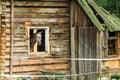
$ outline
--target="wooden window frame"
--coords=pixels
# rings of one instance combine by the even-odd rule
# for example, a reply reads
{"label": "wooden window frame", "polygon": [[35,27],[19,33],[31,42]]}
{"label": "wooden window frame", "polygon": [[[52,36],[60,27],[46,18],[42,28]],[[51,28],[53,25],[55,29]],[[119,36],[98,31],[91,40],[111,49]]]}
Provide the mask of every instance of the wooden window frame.
{"label": "wooden window frame", "polygon": [[[119,38],[119,33],[117,32],[115,32],[115,36],[109,37],[108,36],[108,41],[113,40],[115,40],[115,53],[110,55],[109,52],[109,47],[108,50],[108,56],[119,56],[120,55],[119,48],[120,43]],[[109,45],[109,44],[108,43],[108,45]]]}
{"label": "wooden window frame", "polygon": [[[28,44],[28,53],[31,54],[38,54],[45,53],[49,54],[50,50],[49,43],[49,27],[45,26],[41,27],[40,25],[40,27],[36,27],[32,26],[33,27],[29,27],[28,30],[28,39],[29,37]],[[30,33],[29,35],[30,29],[37,29],[35,30],[40,29],[45,29],[45,51],[41,52],[36,52],[38,51],[32,52],[30,52],[30,43],[29,45],[30,41]]]}

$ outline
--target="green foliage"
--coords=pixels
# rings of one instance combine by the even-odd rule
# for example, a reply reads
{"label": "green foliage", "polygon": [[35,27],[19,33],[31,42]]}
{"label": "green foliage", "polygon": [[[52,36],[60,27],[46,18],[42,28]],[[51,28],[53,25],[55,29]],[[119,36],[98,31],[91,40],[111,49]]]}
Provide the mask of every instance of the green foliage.
{"label": "green foliage", "polygon": [[6,80],[5,77],[0,76],[0,80]]}
{"label": "green foliage", "polygon": [[17,80],[22,80],[22,79],[18,77],[19,78],[14,79]]}
{"label": "green foliage", "polygon": [[97,3],[101,6],[107,10],[112,14],[114,14],[120,17],[120,0],[96,0]]}
{"label": "green foliage", "polygon": [[96,0],[99,5],[103,7],[106,7],[106,5],[108,2],[108,0]]}

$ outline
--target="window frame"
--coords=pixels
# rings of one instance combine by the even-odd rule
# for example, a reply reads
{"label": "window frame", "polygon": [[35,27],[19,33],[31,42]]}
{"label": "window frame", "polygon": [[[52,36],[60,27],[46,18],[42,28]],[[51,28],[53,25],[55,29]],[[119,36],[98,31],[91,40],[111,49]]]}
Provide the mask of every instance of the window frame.
{"label": "window frame", "polygon": [[[31,27],[29,27],[28,30],[28,54],[39,54],[43,53],[44,55],[44,53],[49,54],[50,50],[49,39],[49,27],[47,26],[35,26],[37,27],[33,26]],[[37,29],[45,29],[45,51],[41,52],[30,52],[30,33],[29,35],[30,29],[34,29],[32,30]]]}
{"label": "window frame", "polygon": [[[109,52],[109,47],[108,49],[108,54],[107,52],[108,56],[112,57],[110,56],[119,56],[120,55],[119,48],[120,43],[119,40],[119,32],[115,32],[115,36],[110,37],[112,36],[108,36],[108,41],[113,40],[115,40],[115,53],[110,55]],[[109,46],[109,44],[107,45]]]}

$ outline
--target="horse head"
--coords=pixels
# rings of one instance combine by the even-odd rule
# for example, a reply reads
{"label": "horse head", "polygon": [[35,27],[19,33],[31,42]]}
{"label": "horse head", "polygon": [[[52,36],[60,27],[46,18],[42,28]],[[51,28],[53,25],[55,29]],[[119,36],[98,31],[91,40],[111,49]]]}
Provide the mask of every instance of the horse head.
{"label": "horse head", "polygon": [[42,36],[42,32],[44,31],[39,31],[41,32],[36,33],[36,42],[39,44],[37,45],[41,45]]}

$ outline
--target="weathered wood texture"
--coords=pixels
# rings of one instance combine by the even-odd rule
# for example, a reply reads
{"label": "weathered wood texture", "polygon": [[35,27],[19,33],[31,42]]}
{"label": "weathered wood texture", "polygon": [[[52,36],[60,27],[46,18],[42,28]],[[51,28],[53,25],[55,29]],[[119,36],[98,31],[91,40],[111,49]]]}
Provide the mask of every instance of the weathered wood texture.
{"label": "weathered wood texture", "polygon": [[[34,60],[32,59],[26,60],[18,58],[18,61],[14,61],[12,64],[14,68],[12,71],[13,71],[13,74],[16,73],[26,72],[24,73],[29,72],[37,72],[35,71],[40,72],[40,70],[57,70],[55,71],[60,70],[68,70],[69,68],[68,61],[67,60],[63,60],[51,58],[41,58]],[[6,70],[5,68],[5,73],[8,73],[9,71],[9,61],[7,61],[5,62]]]}
{"label": "weathered wood texture", "polygon": [[114,60],[110,61],[105,61],[104,64],[105,69],[109,69],[107,70],[112,69],[119,69],[120,65],[119,62],[120,64],[119,60]]}
{"label": "weathered wood texture", "polygon": [[14,38],[13,40],[14,36],[13,33],[14,29],[13,24],[14,12],[14,3],[13,5],[14,0],[11,0],[10,3],[11,7],[10,8],[11,11],[10,12],[11,17],[10,18],[10,23],[11,29],[10,27],[11,33],[10,31],[11,34],[10,39],[11,39],[10,43],[11,41],[11,45],[10,49],[11,47],[10,51],[11,49],[10,54],[11,58],[10,59],[10,69],[9,67],[10,74],[14,73],[12,71],[13,66],[12,63],[13,62],[12,58],[14,51],[13,53],[14,49],[13,42]]}
{"label": "weathered wood texture", "polygon": [[[117,32],[115,33],[116,36],[115,36],[114,37],[112,36],[113,37],[109,36],[110,34],[107,33],[107,36],[105,36],[105,40],[104,41],[106,41],[106,42],[104,43],[105,44],[105,46],[108,46],[108,40],[115,40],[115,46],[113,48],[115,48],[115,51],[113,49],[110,50],[110,49],[104,49],[105,52],[104,55],[103,55],[104,57],[108,57],[110,59],[110,58],[119,58],[119,55],[120,55],[120,32]],[[104,69],[111,70],[111,69],[114,70],[114,69],[117,69],[118,71],[119,67],[120,67],[120,60],[112,60],[110,61],[108,60],[108,61],[107,60],[106,61],[103,61],[103,67]],[[113,52],[117,53],[113,55],[108,54],[108,51],[112,53]],[[114,41],[113,44],[114,44]],[[109,44],[109,45],[111,45]],[[108,32],[108,31],[107,31]],[[107,41],[106,40],[107,40]],[[107,48],[108,48],[108,47]],[[112,51],[113,50],[113,51]],[[106,54],[105,54],[106,53]]]}
{"label": "weathered wood texture", "polygon": [[76,25],[79,27],[92,26],[94,26],[90,19],[89,18],[84,11],[80,6],[79,4],[75,4],[77,5],[77,20]]}
{"label": "weathered wood texture", "polygon": [[3,4],[2,4],[0,0],[0,8],[1,6],[0,11],[0,58],[1,56],[0,61],[0,73],[4,73],[4,64],[5,60],[4,56],[6,55],[5,51],[6,49],[6,25],[4,21],[5,20],[5,16],[6,15],[2,14],[2,10],[6,9],[5,8]]}
{"label": "weathered wood texture", "polygon": [[[96,51],[97,53],[97,46],[96,48],[97,44],[96,39],[97,35],[96,37],[96,31],[97,31],[95,27],[79,27],[79,51],[78,58],[91,59],[93,59],[97,57]],[[79,74],[82,73],[96,72],[97,70],[97,61],[93,61],[89,60],[91,61],[85,60],[81,61],[79,61],[78,66],[79,70]],[[96,80],[96,76],[98,75],[95,74],[91,74],[87,75],[83,75],[85,78],[85,80]]]}
{"label": "weathered wood texture", "polygon": [[[77,42],[77,30],[76,32],[77,28],[77,27],[75,23],[76,23],[77,17],[76,18],[77,13],[76,15],[77,11],[76,12],[77,7],[76,2],[73,0],[71,0],[71,10],[70,8],[71,12],[70,21],[71,19],[70,23],[71,31],[71,58],[76,58],[76,53],[78,53],[76,49],[78,48],[76,47],[77,45],[76,46]],[[77,74],[77,61],[75,60],[71,60],[71,75]],[[73,78],[75,77],[71,77],[71,80],[75,79]]]}
{"label": "weathered wood texture", "polygon": [[[69,4],[68,4],[64,2],[26,2],[24,1],[20,2],[14,1],[14,6],[15,6],[19,7],[17,6],[22,7],[26,7],[24,6],[30,7],[31,5],[37,7],[69,7]],[[10,3],[8,2],[5,3],[7,4],[5,5],[10,6]]]}
{"label": "weathered wood texture", "polygon": [[[6,5],[5,8],[4,10],[3,8],[3,14],[5,15],[5,19],[3,20],[1,20],[5,22],[6,29],[5,34],[6,34],[6,38],[1,38],[6,40],[6,42],[2,41],[7,45],[2,47],[6,50],[2,50],[8,55],[6,56],[10,56],[11,49],[11,45],[13,45],[13,56],[20,56],[18,55],[25,56],[29,56],[28,53],[28,42],[26,39],[26,32],[25,27],[27,26],[32,27],[30,26],[39,27],[49,27],[49,32],[50,52],[48,53],[53,54],[57,54],[57,57],[68,57],[70,54],[70,29],[69,22],[70,12],[69,7],[70,9],[69,1],[67,0],[41,0],[39,1],[35,0],[31,1],[27,0],[16,0],[13,2],[14,8],[13,17],[14,15],[13,22],[13,29],[11,33],[11,25],[10,26],[11,21],[11,17],[10,12],[11,14],[10,6],[11,8],[10,0],[4,0],[6,1],[2,3]],[[59,61],[55,63],[54,63],[53,67],[58,66],[60,67],[56,67],[56,70],[64,69],[68,70],[68,68],[66,67],[62,67],[64,64],[64,62],[59,63]],[[30,69],[24,70],[27,72],[34,71],[34,68],[33,70],[31,66]],[[13,34],[13,44],[11,44],[11,34],[12,32]],[[36,68],[38,67],[40,71],[40,68],[43,69],[37,65],[40,63],[35,62]],[[10,71],[8,67],[7,66],[7,70],[4,71],[8,73]],[[61,48],[61,52],[57,52],[58,48]],[[26,22],[30,22],[30,24],[26,25]],[[20,65],[19,67],[16,67],[16,69],[20,69]],[[32,61],[28,59],[26,62]],[[5,59],[8,61],[5,62],[9,62],[9,59]],[[69,66],[68,65],[66,62],[65,65]],[[20,70],[16,72],[21,72]],[[52,55],[53,57],[56,55]],[[53,64],[49,65],[49,66],[53,66],[51,65]],[[16,61],[18,61],[17,58]],[[50,70],[51,67],[49,67]],[[15,72],[14,69],[13,72]],[[33,60],[34,62],[34,57]],[[14,67],[14,62],[13,65]],[[26,64],[28,63],[23,63]],[[36,70],[37,72],[37,69]]]}
{"label": "weathered wood texture", "polygon": [[[97,43],[96,38],[97,30],[93,27],[90,26],[94,26],[89,18],[85,13],[84,11],[77,2],[78,1],[75,1],[73,0],[74,4],[75,5],[71,8],[73,8],[73,12],[70,14],[74,16],[72,16],[72,21],[71,23],[72,27],[76,27],[74,28],[75,30],[75,34],[74,32],[75,37],[74,35],[75,42],[73,46],[75,45],[75,53],[78,53],[74,55],[76,58],[95,58],[97,57],[96,53],[97,51],[96,47],[97,49]],[[87,61],[81,60],[83,61],[79,60],[81,61],[74,61],[76,62],[72,61],[73,62],[77,64],[78,65],[71,66],[73,70],[74,70],[76,71],[72,71],[78,74],[93,72],[96,72],[97,68],[97,61]],[[77,77],[77,80],[83,80],[81,79],[88,80],[96,80],[96,75],[90,74],[92,75],[83,75],[85,74],[82,75]],[[73,52],[72,54],[74,54]],[[71,57],[73,57],[72,55]],[[74,69],[75,68],[77,69]]]}
{"label": "weathered wood texture", "polygon": [[[18,58],[18,61],[14,61],[13,64],[15,66],[19,66],[23,65],[21,66],[28,65],[33,65],[38,64],[36,65],[49,64],[55,64],[58,63],[56,64],[61,63],[67,63],[68,61],[69,60],[64,60],[51,58],[40,58],[36,60],[28,59],[30,60],[24,60],[21,58],[22,59]],[[6,61],[5,64],[5,66],[9,66],[9,61]]]}

